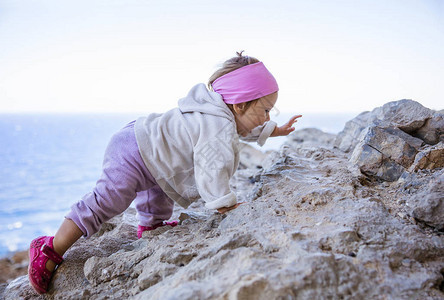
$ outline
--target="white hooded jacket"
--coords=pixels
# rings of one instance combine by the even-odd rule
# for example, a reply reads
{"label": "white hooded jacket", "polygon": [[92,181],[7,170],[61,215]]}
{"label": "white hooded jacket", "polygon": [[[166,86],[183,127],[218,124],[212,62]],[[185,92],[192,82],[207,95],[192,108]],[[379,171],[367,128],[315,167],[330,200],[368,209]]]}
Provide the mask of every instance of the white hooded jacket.
{"label": "white hooded jacket", "polygon": [[[210,209],[217,209],[223,207],[229,207],[237,203],[235,194],[230,190],[229,181],[234,174],[239,164],[239,137],[237,133],[234,115],[223,101],[220,94],[210,91],[202,83],[193,87],[185,98],[179,100],[178,107],[162,114],[151,114],[136,121],[135,128],[136,139],[142,159],[150,172],[164,192],[173,200],[185,208],[200,197],[206,202],[206,207]],[[274,130],[277,123],[270,121],[254,129],[248,136],[240,139],[248,141],[257,141],[261,147]]]}

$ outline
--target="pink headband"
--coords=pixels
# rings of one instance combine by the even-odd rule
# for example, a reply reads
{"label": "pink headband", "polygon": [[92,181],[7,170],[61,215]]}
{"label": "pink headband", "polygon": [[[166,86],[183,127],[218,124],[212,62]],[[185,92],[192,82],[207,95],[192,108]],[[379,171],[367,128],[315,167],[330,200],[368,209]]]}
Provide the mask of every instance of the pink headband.
{"label": "pink headband", "polygon": [[279,89],[276,81],[272,74],[268,71],[262,62],[259,62],[239,68],[216,79],[212,84],[213,90],[221,95],[225,103],[230,104],[237,104],[254,100],[278,91]]}

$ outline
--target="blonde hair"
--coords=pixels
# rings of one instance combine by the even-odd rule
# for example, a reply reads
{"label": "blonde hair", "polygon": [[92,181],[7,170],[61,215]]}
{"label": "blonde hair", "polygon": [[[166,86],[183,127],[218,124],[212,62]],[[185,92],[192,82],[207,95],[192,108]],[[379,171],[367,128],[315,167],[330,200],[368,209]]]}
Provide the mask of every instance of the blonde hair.
{"label": "blonde hair", "polygon": [[[224,62],[221,68],[214,72],[212,76],[210,76],[208,83],[208,88],[213,92],[212,84],[216,79],[224,75],[242,67],[259,62],[261,62],[258,59],[250,56],[243,56],[244,49],[240,52],[236,52],[236,56]],[[243,111],[246,111],[251,105],[256,103],[260,98],[246,102]],[[231,109],[229,110],[233,111],[233,104],[225,104]]]}

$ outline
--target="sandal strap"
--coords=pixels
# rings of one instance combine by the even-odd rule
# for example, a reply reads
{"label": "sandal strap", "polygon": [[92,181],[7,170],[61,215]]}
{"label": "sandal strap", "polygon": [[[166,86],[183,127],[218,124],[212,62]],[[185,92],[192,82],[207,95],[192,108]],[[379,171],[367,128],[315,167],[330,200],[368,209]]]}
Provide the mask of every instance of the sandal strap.
{"label": "sandal strap", "polygon": [[52,249],[54,248],[52,248],[45,243],[46,244],[43,244],[41,248],[41,252],[51,260],[55,262],[58,265],[63,262],[63,257],[61,256]]}

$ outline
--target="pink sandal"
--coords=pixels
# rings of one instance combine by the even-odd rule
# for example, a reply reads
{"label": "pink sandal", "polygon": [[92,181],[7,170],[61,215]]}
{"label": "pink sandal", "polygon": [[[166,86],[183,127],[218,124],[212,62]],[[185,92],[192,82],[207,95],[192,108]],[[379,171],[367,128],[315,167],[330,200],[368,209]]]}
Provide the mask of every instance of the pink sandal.
{"label": "pink sandal", "polygon": [[54,237],[43,236],[37,238],[32,241],[30,247],[29,252],[29,256],[28,277],[30,282],[33,287],[39,294],[43,294],[47,292],[48,288],[53,272],[49,271],[46,267],[46,262],[50,259],[58,265],[63,262],[63,257],[54,251],[53,242]]}
{"label": "pink sandal", "polygon": [[151,226],[144,226],[138,225],[137,235],[139,239],[142,237],[142,233],[145,231],[148,231],[153,230],[160,227],[169,225],[170,226],[174,227],[178,225],[178,221],[165,222],[164,220],[164,222]]}

